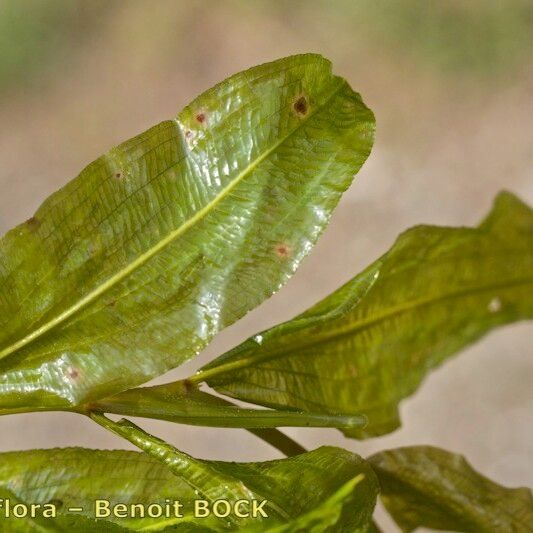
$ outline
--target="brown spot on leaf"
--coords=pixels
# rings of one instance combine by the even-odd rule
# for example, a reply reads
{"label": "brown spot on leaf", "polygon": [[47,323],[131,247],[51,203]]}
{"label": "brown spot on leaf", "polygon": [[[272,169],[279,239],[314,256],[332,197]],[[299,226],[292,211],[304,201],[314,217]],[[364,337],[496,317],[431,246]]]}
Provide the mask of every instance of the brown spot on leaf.
{"label": "brown spot on leaf", "polygon": [[307,98],[305,95],[300,95],[296,100],[293,105],[293,108],[296,114],[297,115],[302,117],[308,114],[309,106]]}
{"label": "brown spot on leaf", "polygon": [[116,300],[112,300],[108,302],[108,306],[111,307],[115,307],[116,303]]}
{"label": "brown spot on leaf", "polygon": [[206,114],[203,112],[199,112],[201,113],[196,114],[195,118],[198,123],[203,124],[206,122],[207,118]]}
{"label": "brown spot on leaf", "polygon": [[122,179],[124,175],[124,174],[122,170],[118,171],[114,175],[116,179]]}
{"label": "brown spot on leaf", "polygon": [[186,379],[182,381],[185,391],[185,392],[189,393],[193,391],[196,388],[194,384],[190,380]]}
{"label": "brown spot on leaf", "polygon": [[67,370],[68,377],[74,380],[78,378],[79,376],[79,371],[75,368],[69,367]]}
{"label": "brown spot on leaf", "polygon": [[34,216],[33,216],[26,221],[27,226],[31,229],[37,229],[40,225],[40,221]]}
{"label": "brown spot on leaf", "polygon": [[291,254],[291,250],[289,246],[288,245],[283,243],[280,243],[275,246],[275,252],[278,257],[282,259],[284,259],[288,258]]}
{"label": "brown spot on leaf", "polygon": [[192,147],[194,143],[195,134],[193,130],[188,129],[184,131],[184,133],[185,139],[189,147]]}

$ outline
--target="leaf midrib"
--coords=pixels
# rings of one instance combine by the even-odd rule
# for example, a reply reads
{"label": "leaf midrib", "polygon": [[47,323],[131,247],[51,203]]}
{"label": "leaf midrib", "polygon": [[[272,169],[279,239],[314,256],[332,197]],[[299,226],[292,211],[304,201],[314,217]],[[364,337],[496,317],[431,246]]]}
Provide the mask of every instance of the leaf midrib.
{"label": "leaf midrib", "polygon": [[308,347],[326,343],[332,340],[354,334],[366,328],[397,315],[407,312],[448,299],[499,289],[528,284],[533,282],[533,277],[524,277],[511,281],[485,285],[447,293],[435,298],[425,298],[412,301],[393,307],[378,315],[360,320],[347,327],[334,330],[327,330],[326,334],[320,337],[314,336],[306,343],[300,343],[295,346],[283,346],[281,351],[260,356],[249,356],[201,371],[190,378],[195,382],[208,381],[225,373],[241,369],[278,358],[290,352],[291,348],[295,348],[299,351]]}
{"label": "leaf midrib", "polygon": [[325,99],[322,104],[312,108],[307,116],[301,119],[297,125],[261,154],[244,169],[206,205],[181,225],[125,267],[60,314],[21,339],[0,351],[0,360],[20,349],[68,319],[81,310],[144,264],[201,220],[209,213],[241,182],[295,133],[331,101],[345,84],[343,78],[335,78],[331,81],[336,82],[332,91]]}

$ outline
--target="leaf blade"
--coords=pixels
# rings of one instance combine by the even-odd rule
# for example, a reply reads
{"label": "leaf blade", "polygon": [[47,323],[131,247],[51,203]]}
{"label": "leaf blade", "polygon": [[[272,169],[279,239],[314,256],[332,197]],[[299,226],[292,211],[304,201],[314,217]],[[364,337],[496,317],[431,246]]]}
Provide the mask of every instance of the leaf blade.
{"label": "leaf blade", "polygon": [[[141,383],[185,361],[200,351],[217,331],[230,324],[277,290],[291,275],[324,228],[337,201],[369,153],[372,142],[373,115],[342,79],[332,75],[329,62],[316,55],[301,55],[260,66],[234,76],[198,97],[177,116],[118,146],[87,167],[77,178],[47,200],[32,219],[8,233],[0,244],[0,314],[4,322],[0,331],[0,407],[31,406],[67,407],[113,394]],[[305,92],[306,114],[296,114],[293,100]],[[127,347],[130,364],[121,364]]]}
{"label": "leaf blade", "polygon": [[337,413],[367,415],[369,422],[366,428],[345,431],[350,436],[363,438],[385,434],[399,427],[398,403],[417,389],[427,372],[467,345],[497,326],[533,317],[533,304],[528,296],[533,288],[533,214],[530,208],[507,192],[499,196],[490,215],[476,228],[445,228],[419,225],[401,235],[390,251],[337,291],[299,317],[255,336],[203,368],[192,380],[205,381],[219,392],[246,401],[279,409],[286,408]]}
{"label": "leaf blade", "polygon": [[475,471],[463,456],[428,446],[413,446],[377,453],[368,459],[379,478],[382,491],[381,497],[386,507],[403,531],[412,531],[419,527],[465,532],[526,531],[533,523],[533,497],[529,489],[510,489],[497,484]]}
{"label": "leaf blade", "polygon": [[[174,531],[219,531],[236,529],[213,516],[194,520],[192,501],[199,498],[183,476],[176,476],[159,460],[142,453],[126,451],[101,451],[72,448],[5,453],[0,455],[0,486],[12,491],[21,500],[42,503],[52,500],[60,501],[63,510],[70,506],[82,506],[86,520],[93,520],[94,498],[102,498],[114,503],[164,503],[166,498],[183,502],[183,518],[108,518],[115,524],[128,530],[161,531],[167,529]],[[296,521],[321,505],[352,480],[363,474],[365,478],[348,491],[340,504],[342,508],[331,531],[343,531],[342,524],[364,524],[372,511],[377,494],[377,481],[371,467],[356,455],[341,449],[326,447],[293,458],[257,463],[224,463],[217,461],[200,461],[178,451],[181,460],[214,476],[218,480],[223,476],[239,490],[239,483],[254,494],[260,493],[283,509],[287,517],[281,520],[273,514],[262,521],[244,520],[238,525],[249,530],[264,531]],[[219,485],[219,493],[223,499],[230,491]],[[154,451],[160,450],[158,440],[152,442],[156,447]],[[331,515],[324,509],[324,518]]]}
{"label": "leaf blade", "polygon": [[3,509],[6,515],[2,517],[2,526],[6,532],[8,529],[10,533],[43,533],[47,532],[60,533],[85,533],[88,531],[94,531],[96,528],[103,533],[119,533],[127,530],[106,520],[99,520],[97,524],[92,520],[84,516],[79,516],[74,514],[60,513],[54,518],[41,515],[38,510],[33,517],[30,511],[26,513],[19,512],[17,517],[13,511],[17,506],[30,509],[33,502],[31,503],[22,501],[10,491],[0,488],[0,501],[5,509],[7,505],[6,502],[9,501],[9,516],[7,516],[7,510]]}

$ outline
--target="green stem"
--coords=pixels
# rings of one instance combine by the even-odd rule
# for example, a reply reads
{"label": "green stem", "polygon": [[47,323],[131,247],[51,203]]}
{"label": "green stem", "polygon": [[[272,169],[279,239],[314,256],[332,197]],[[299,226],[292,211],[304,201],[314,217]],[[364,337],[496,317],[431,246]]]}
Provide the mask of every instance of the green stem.
{"label": "green stem", "polygon": [[90,407],[96,411],[136,417],[152,418],[190,425],[235,428],[257,429],[283,427],[321,427],[350,428],[363,427],[366,423],[366,417],[354,415],[336,415],[324,413],[312,413],[305,411],[265,409],[254,409],[238,406],[222,398],[200,390],[186,380],[155,386],[132,389],[95,402]]}
{"label": "green stem", "polygon": [[[124,405],[119,402],[115,403],[112,398],[91,404],[68,408],[55,409],[34,407],[5,409],[0,409],[0,416],[33,412],[71,412],[90,416],[93,420],[97,419],[101,421],[100,425],[104,425],[105,418],[102,413],[107,413],[155,418],[181,423],[194,423],[194,417],[183,417],[183,420],[171,420],[164,416],[155,416],[143,408],[135,409],[130,405]],[[243,428],[269,444],[287,456],[292,456],[305,453],[306,449],[282,432],[274,428],[252,427]],[[211,402],[224,406],[238,408],[235,404],[222,398],[210,395]],[[279,413],[281,418],[279,422],[296,425],[297,419],[283,420],[283,413]],[[270,423],[273,421],[259,419],[258,423]],[[205,420],[198,425],[207,425]],[[253,423],[255,419],[251,418],[248,423]],[[297,413],[288,413],[289,416]],[[107,428],[111,430],[109,424]]]}
{"label": "green stem", "polygon": [[223,363],[218,366],[199,370],[193,375],[188,378],[188,381],[194,384],[205,382],[210,379],[224,373],[247,366],[248,362],[245,360],[239,360],[228,363]]}
{"label": "green stem", "polygon": [[269,444],[278,450],[286,456],[289,457],[308,452],[305,448],[295,441],[279,430],[271,428],[266,429],[248,429],[248,431]]}
{"label": "green stem", "polygon": [[[289,457],[303,453],[307,451],[306,449],[279,430],[269,428],[267,429],[253,429],[247,430],[252,433],[280,451],[285,455]],[[92,411],[86,413],[92,420],[108,430],[121,437],[126,438],[120,429],[120,425],[108,418],[103,413],[96,411]]]}
{"label": "green stem", "polygon": [[[229,400],[200,391],[195,387],[191,387],[189,379],[163,385],[130,390],[81,408],[77,411],[85,414],[93,412],[117,414],[127,416],[155,418],[174,422],[206,426],[233,427],[243,428],[269,444],[288,457],[307,452],[305,448],[274,427],[267,427],[271,424],[298,426],[314,426],[333,427],[328,421],[328,415],[316,415],[292,412],[273,412],[269,410],[252,410],[241,408]],[[346,417],[338,423],[358,422],[358,417]]]}

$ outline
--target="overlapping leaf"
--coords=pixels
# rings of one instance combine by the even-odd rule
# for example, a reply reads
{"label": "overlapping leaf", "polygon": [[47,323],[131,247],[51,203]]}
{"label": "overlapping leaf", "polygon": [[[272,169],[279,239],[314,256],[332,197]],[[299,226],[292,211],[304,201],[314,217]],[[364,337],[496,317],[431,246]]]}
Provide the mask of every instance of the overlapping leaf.
{"label": "overlapping leaf", "polygon": [[199,390],[193,386],[189,386],[185,380],[162,385],[132,389],[94,403],[90,407],[101,412],[140,417],[152,418],[180,423],[205,426],[247,428],[267,428],[288,426],[353,428],[365,426],[367,418],[360,416],[321,414],[310,413],[306,411],[295,411],[243,408],[232,404],[224,399]]}
{"label": "overlapping leaf", "polygon": [[0,243],[0,408],[63,407],[99,398],[142,383],[197,354],[216,333],[267,298],[289,278],[327,224],[333,208],[370,152],[373,140],[374,117],[343,79],[332,75],[329,61],[310,54],[286,58],[237,74],[198,97],[175,118],[162,123],[120,145],[89,165],[79,176],[44,202],[33,218],[9,232]]}
{"label": "overlapping leaf", "polygon": [[[347,483],[325,501],[307,513],[285,524],[268,530],[269,533],[321,533],[338,529],[336,526],[343,523],[342,519],[343,509],[347,507],[347,503],[353,498],[353,491],[357,484],[365,478],[361,474]],[[373,531],[369,518],[365,518],[364,523],[357,523],[352,522],[350,526],[345,522],[340,531],[347,531],[349,526],[350,533],[369,532]],[[354,502],[357,506],[361,503]]]}
{"label": "overlapping leaf", "polygon": [[[268,531],[272,528],[284,527],[283,531],[296,531],[290,527],[293,521],[328,524],[322,531],[364,531],[372,513],[377,493],[377,481],[370,466],[357,456],[341,449],[326,447],[292,458],[261,463],[228,463],[197,460],[142,432],[133,426],[122,424],[120,430],[129,433],[129,438],[145,449],[157,459],[136,452],[75,449],[44,450],[1,454],[0,459],[0,486],[14,494],[20,500],[38,503],[59,502],[61,513],[65,513],[69,506],[83,507],[83,518],[94,519],[94,499],[107,499],[111,503],[164,504],[166,499],[183,503],[183,518],[132,518],[106,518],[129,530],[214,532],[238,530]],[[215,500],[220,499],[234,500],[239,498],[269,500],[264,508],[269,516],[261,519],[235,517],[217,518],[213,515],[203,518],[193,517],[195,499]],[[101,531],[97,525],[83,531]],[[53,527],[54,521],[50,519],[47,523]]]}
{"label": "overlapping leaf", "polygon": [[386,507],[403,531],[410,532],[420,527],[470,533],[506,533],[531,531],[533,527],[533,497],[531,491],[525,488],[510,489],[497,484],[476,472],[463,457],[437,448],[425,446],[414,446],[382,452],[372,456],[369,460],[378,476],[381,487],[381,496]]}
{"label": "overlapping leaf", "polygon": [[510,322],[533,317],[533,211],[510,193],[501,193],[489,215],[478,228],[455,228],[418,226],[401,235],[390,251],[347,284],[299,317],[253,337],[205,367],[193,380],[205,381],[219,391],[230,396],[270,407],[301,409],[317,412],[367,415],[369,423],[366,428],[345,431],[351,436],[364,437],[379,435],[392,431],[399,426],[398,405],[401,400],[415,391],[426,374],[448,357],[494,328]]}
{"label": "overlapping leaf", "polygon": [[[324,531],[365,531],[369,526],[377,492],[377,484],[371,468],[358,456],[341,449],[326,447],[281,461],[244,464],[200,461],[180,451],[163,441],[147,433],[127,420],[114,421],[94,412],[91,417],[103,426],[128,440],[146,453],[167,466],[169,470],[193,487],[197,495],[201,494],[203,498],[213,502],[222,498],[232,503],[242,499],[266,500],[270,522],[284,522],[289,531],[296,531],[301,523],[321,523]],[[223,523],[231,528],[245,529],[249,528],[254,531],[267,531],[273,525],[263,518],[257,519],[251,524],[249,520],[233,516]],[[334,484],[342,483],[341,490],[332,496],[323,494],[319,500],[317,492],[322,492],[325,482],[331,487],[332,479]],[[305,486],[309,483],[312,488],[304,490],[303,496],[296,486],[301,485]],[[353,474],[347,482],[345,477],[347,469]],[[276,477],[282,481],[276,484]],[[311,499],[314,503],[308,506]],[[301,474],[296,477],[297,470]]]}

